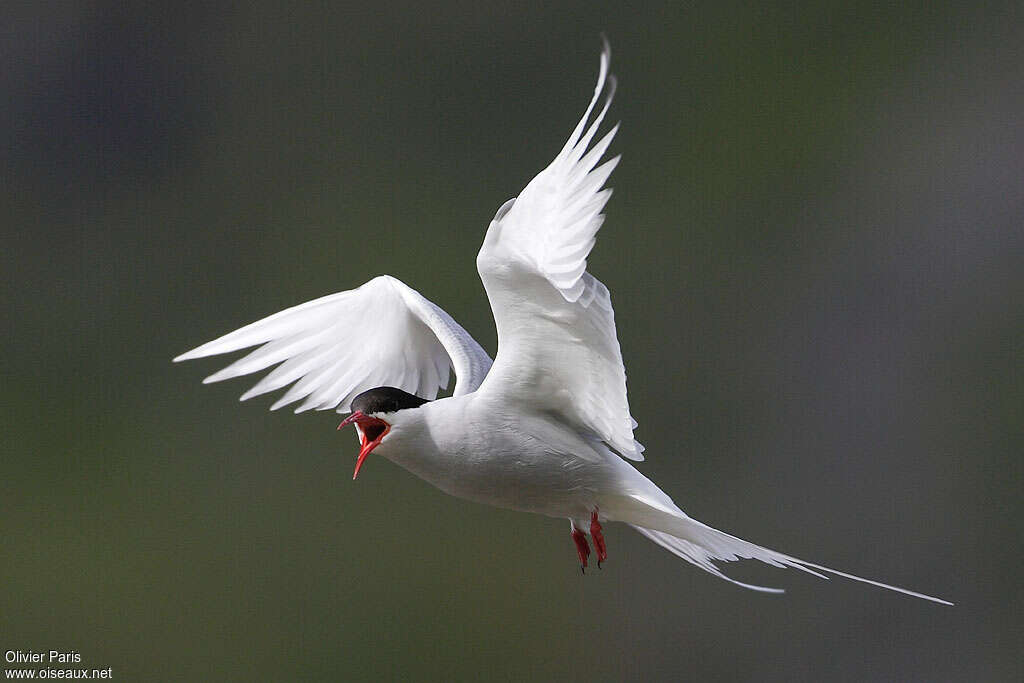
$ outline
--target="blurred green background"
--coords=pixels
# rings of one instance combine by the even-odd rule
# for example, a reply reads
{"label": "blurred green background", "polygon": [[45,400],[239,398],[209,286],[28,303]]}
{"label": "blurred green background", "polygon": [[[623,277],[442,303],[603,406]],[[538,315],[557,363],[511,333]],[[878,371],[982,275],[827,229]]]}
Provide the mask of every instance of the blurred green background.
{"label": "blurred green background", "polygon": [[[1024,440],[1024,14],[1020,3],[824,3],[753,6],[749,3],[451,3],[4,3],[0,8],[0,295],[4,324],[0,482],[0,649],[79,650],[83,667],[112,667],[116,680],[423,680],[1022,681],[1022,448]],[[700,572],[617,524],[606,529],[611,557],[604,570],[580,577],[566,522],[492,509],[446,497],[383,459],[371,460],[353,484],[354,436],[336,433],[334,414],[267,413],[268,398],[236,403],[251,381],[200,386],[220,360],[171,365],[175,354],[280,309],[390,272],[444,307],[493,352],[495,332],[473,260],[491,215],[553,157],[583,110],[594,84],[601,30],[611,39],[620,89],[610,119],[622,121],[614,197],[589,269],[611,288],[647,473],[696,518],[774,549],[953,600],[949,609],[838,579],[828,583],[759,565],[729,565],[731,575],[789,589],[782,598],[750,593]]]}

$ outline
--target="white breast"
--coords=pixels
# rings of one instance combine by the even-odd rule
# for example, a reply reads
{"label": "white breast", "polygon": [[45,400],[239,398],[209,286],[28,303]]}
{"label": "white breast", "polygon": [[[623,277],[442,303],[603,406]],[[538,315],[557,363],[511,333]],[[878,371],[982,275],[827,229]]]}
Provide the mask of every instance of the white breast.
{"label": "white breast", "polygon": [[417,426],[402,424],[400,441],[393,444],[383,443],[379,449],[382,455],[449,494],[495,506],[562,517],[577,513],[584,517],[598,504],[596,494],[617,470],[616,463],[622,462],[617,456],[589,442],[555,418],[500,404],[480,391],[467,396],[441,399],[417,409]]}

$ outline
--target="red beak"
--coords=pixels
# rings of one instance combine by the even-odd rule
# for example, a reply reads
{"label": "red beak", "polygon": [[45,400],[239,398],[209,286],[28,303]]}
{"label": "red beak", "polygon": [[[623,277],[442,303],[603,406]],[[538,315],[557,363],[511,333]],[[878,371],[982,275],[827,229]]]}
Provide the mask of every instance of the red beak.
{"label": "red beak", "polygon": [[390,429],[390,424],[380,419],[366,415],[360,411],[355,411],[340,423],[338,427],[339,430],[350,424],[355,424],[360,440],[361,446],[352,480],[355,480],[364,461],[369,453],[379,445]]}

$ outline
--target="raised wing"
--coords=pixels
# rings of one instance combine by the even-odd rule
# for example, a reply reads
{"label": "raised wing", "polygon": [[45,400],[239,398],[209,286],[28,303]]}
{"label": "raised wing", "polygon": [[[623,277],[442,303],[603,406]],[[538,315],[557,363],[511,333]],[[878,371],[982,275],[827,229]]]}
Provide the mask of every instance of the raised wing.
{"label": "raised wing", "polygon": [[348,413],[351,400],[364,390],[382,386],[392,386],[427,399],[434,399],[439,390],[448,386],[451,368],[457,375],[454,396],[472,392],[481,384],[493,362],[476,341],[446,312],[397,279],[384,274],[355,289],[333,294],[282,311],[207,343],[175,358],[174,362],[227,353],[261,344],[257,349],[204,380],[204,384],[258,372],[281,363],[241,397],[242,401],[295,383],[270,409],[274,410],[305,398],[295,411],[336,409]]}
{"label": "raised wing", "polygon": [[[499,347],[497,358],[484,389],[502,393],[535,409],[555,411],[582,430],[605,442],[625,457],[642,461],[643,447],[632,438],[636,424],[629,413],[624,370],[614,322],[614,314],[607,288],[586,271],[586,261],[604,217],[602,210],[612,191],[602,187],[618,161],[618,156],[598,165],[616,132],[617,125],[587,151],[614,96],[615,82],[608,74],[610,54],[606,43],[601,55],[599,79],[589,106],[559,155],[525,187],[519,197],[504,204],[491,223],[477,260],[478,270],[488,295],[497,327]],[[606,103],[590,125],[586,126],[607,84]]]}

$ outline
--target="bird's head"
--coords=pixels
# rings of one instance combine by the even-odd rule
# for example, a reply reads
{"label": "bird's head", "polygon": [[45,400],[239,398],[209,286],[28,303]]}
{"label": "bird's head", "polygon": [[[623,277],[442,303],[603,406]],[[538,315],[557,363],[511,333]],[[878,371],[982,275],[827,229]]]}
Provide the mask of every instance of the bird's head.
{"label": "bird's head", "polygon": [[400,429],[403,420],[400,411],[417,408],[423,405],[427,400],[393,387],[378,387],[359,394],[351,402],[351,414],[338,426],[339,430],[350,424],[354,424],[360,441],[360,449],[352,480],[357,478],[360,468],[368,454],[382,444],[394,429]]}

